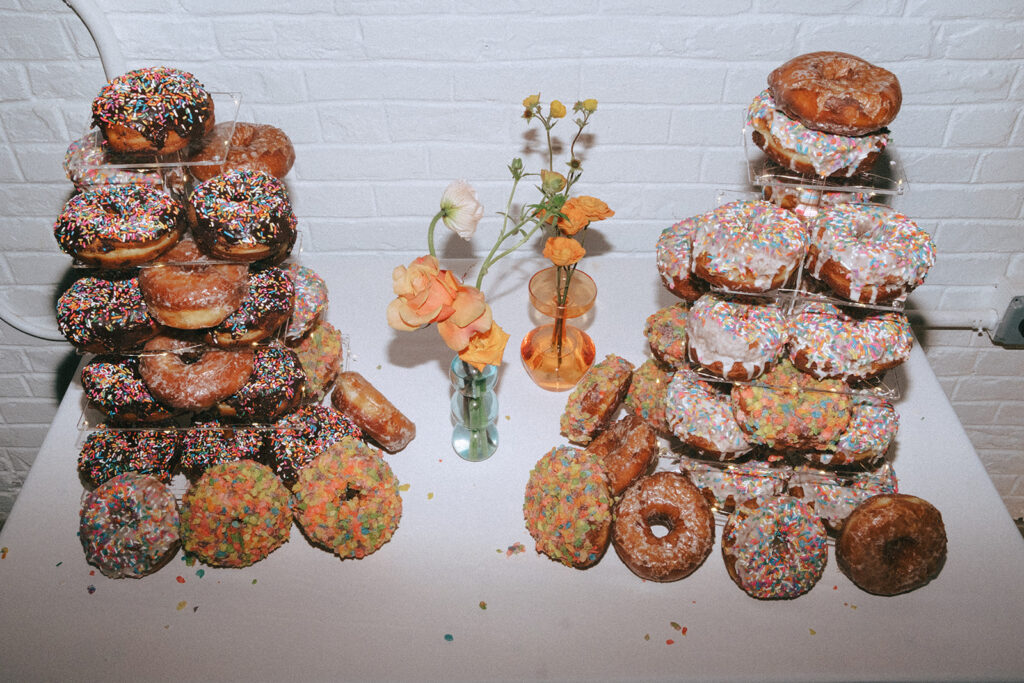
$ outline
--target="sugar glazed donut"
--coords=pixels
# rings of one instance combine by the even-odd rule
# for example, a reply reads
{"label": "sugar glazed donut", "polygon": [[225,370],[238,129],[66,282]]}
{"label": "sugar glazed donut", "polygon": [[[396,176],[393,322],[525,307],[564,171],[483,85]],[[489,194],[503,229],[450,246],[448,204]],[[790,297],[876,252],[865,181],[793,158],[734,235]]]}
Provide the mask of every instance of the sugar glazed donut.
{"label": "sugar glazed donut", "polygon": [[415,438],[416,432],[415,424],[391,403],[376,387],[357,372],[347,371],[337,375],[336,386],[331,396],[331,403],[338,412],[348,417],[362,430],[363,434],[371,439],[384,450],[394,453],[403,449]]}
{"label": "sugar glazed donut", "polygon": [[724,562],[730,576],[736,584],[750,596],[761,599],[788,599],[795,598],[811,590],[821,577],[827,562],[827,534],[822,522],[807,504],[796,498],[786,495],[767,499],[759,505],[749,501],[738,507],[729,517],[723,530],[721,543]]}
{"label": "sugar glazed donut", "polygon": [[288,256],[296,240],[296,220],[283,183],[265,172],[242,169],[229,171],[197,185],[190,196],[188,214],[196,242],[202,252],[214,258],[246,263],[259,262],[272,265],[278,263]]}
{"label": "sugar glazed donut", "polygon": [[862,380],[874,377],[906,361],[913,346],[913,335],[907,318],[903,313],[870,311],[849,315],[840,308],[826,302],[811,302],[789,315],[789,358],[796,367],[819,378],[836,378],[846,380]]}
{"label": "sugar glazed donut", "polygon": [[754,448],[736,422],[728,393],[708,383],[685,371],[676,372],[668,385],[666,401],[667,419],[672,432],[681,440],[707,457],[717,460],[734,460],[749,452]]}
{"label": "sugar glazed donut", "polygon": [[295,153],[290,138],[280,129],[270,125],[242,122],[224,122],[216,125],[204,142],[203,148],[189,159],[189,168],[193,176],[202,182],[229,170],[248,169],[264,172],[281,179],[290,171],[295,159]]}
{"label": "sugar glazed donut", "polygon": [[785,284],[801,261],[808,242],[808,233],[803,223],[797,216],[764,200],[741,200],[724,204],[699,219],[693,238],[693,272],[713,286],[739,292],[763,292],[779,288]]}
{"label": "sugar glazed donut", "polygon": [[922,283],[935,260],[935,246],[930,236],[906,216],[885,206],[868,204],[840,204],[821,212],[810,225],[811,240],[806,259],[807,270],[815,278],[823,282],[834,292],[845,299],[872,304],[889,302],[911,291]]}
{"label": "sugar glazed donut", "polygon": [[784,350],[787,337],[785,318],[780,308],[774,305],[749,303],[739,300],[732,300],[711,294],[705,294],[691,308],[686,321],[687,346],[689,358],[713,375],[735,381],[749,381],[761,374],[780,357]]}
{"label": "sugar glazed donut", "polygon": [[163,325],[179,329],[195,330],[216,326],[242,305],[249,288],[248,268],[243,264],[222,263],[213,261],[199,252],[191,238],[184,238],[169,251],[150,265],[140,270],[139,285],[150,314]]}
{"label": "sugar glazed donut", "polygon": [[261,560],[289,540],[292,518],[289,502],[289,492],[268,467],[247,459],[213,465],[184,493],[180,515],[180,535],[184,550],[206,564],[217,567],[245,567]]}
{"label": "sugar glazed donut", "polygon": [[81,380],[84,393],[90,404],[102,412],[109,424],[127,426],[165,423],[181,412],[159,402],[151,392],[139,373],[139,357],[134,355],[101,355],[93,358],[81,368]]}
{"label": "sugar glazed donut", "polygon": [[54,226],[54,234],[61,250],[86,265],[110,269],[132,267],[151,261],[170,249],[181,238],[185,226],[180,207],[168,193],[152,187],[137,185],[100,186],[77,194],[67,201]]}
{"label": "sugar glazed donut", "polygon": [[330,551],[342,559],[361,559],[377,550],[391,539],[398,526],[402,513],[402,502],[399,492],[399,483],[389,466],[376,450],[351,437],[344,437],[315,458],[300,472],[293,490],[292,502],[294,518],[307,538],[314,544]]}
{"label": "sugar glazed donut", "polygon": [[842,572],[862,590],[879,595],[894,595],[914,590],[925,585],[940,572],[946,558],[947,544],[946,532],[940,512],[928,502],[915,496],[895,493],[875,496],[861,503],[847,519],[836,545],[837,564]]}
{"label": "sugar glazed donut", "polygon": [[176,451],[176,435],[173,430],[137,429],[100,429],[89,434],[79,453],[78,462],[78,473],[87,487],[96,487],[124,472],[134,472],[152,476],[165,483],[170,483],[175,463]]}
{"label": "sugar glazed donut", "polygon": [[797,467],[790,477],[788,493],[809,503],[832,535],[839,534],[846,520],[858,505],[872,496],[897,493],[898,483],[893,469],[886,463],[874,471],[841,474],[803,466]]}
{"label": "sugar glazed donut", "polygon": [[639,417],[629,414],[612,424],[591,441],[585,450],[591,457],[595,458],[606,475],[611,495],[618,496],[634,481],[653,469],[658,459],[658,446],[655,432]]}
{"label": "sugar glazed donut", "polygon": [[560,419],[561,433],[574,443],[585,445],[613,418],[628,390],[634,367],[630,362],[614,354],[609,354],[602,360],[592,366],[573,389],[568,398],[565,410]]}
{"label": "sugar glazed donut", "polygon": [[691,301],[695,300],[706,290],[706,285],[697,278],[692,276],[692,244],[698,223],[704,216],[694,216],[680,221],[662,231],[656,243],[656,264],[663,284],[670,292],[683,299]]}
{"label": "sugar glazed donut", "polygon": [[158,570],[174,555],[179,546],[179,516],[175,498],[166,484],[150,476],[134,473],[126,473],[113,478],[85,496],[80,513],[79,537],[85,551],[87,563],[97,567],[106,576],[112,578],[140,578]]}
{"label": "sugar glazed donut", "polygon": [[203,411],[239,391],[247,382],[253,370],[253,354],[252,349],[225,350],[208,347],[179,338],[160,335],[146,343],[139,361],[139,373],[151,392],[160,402],[177,409],[188,411]]}
{"label": "sugar glazed donut", "polygon": [[603,470],[595,460],[580,449],[567,446],[557,446],[542,457],[531,470],[525,492],[523,510],[526,527],[536,544],[536,550],[567,566],[583,569],[595,565],[604,554],[610,541],[612,517],[610,495]]}
{"label": "sugar glazed donut", "polygon": [[[677,472],[662,471],[638,479],[625,492],[615,507],[612,540],[617,555],[632,572],[646,580],[665,582],[680,580],[694,572],[710,554],[714,541],[715,518],[707,502],[693,483],[685,476]],[[654,526],[667,528],[667,533],[659,536],[651,530]]]}
{"label": "sugar glazed donut", "polygon": [[94,99],[92,106],[92,124],[99,128],[111,148],[117,152],[160,155],[169,154],[198,143],[215,125],[214,101],[200,82],[189,72],[162,66],[135,70],[109,81]]}
{"label": "sugar glazed donut", "polygon": [[898,78],[889,71],[850,54],[830,51],[822,51],[799,55],[773,70],[768,77],[768,84],[779,108],[789,117],[812,129],[845,136],[859,136],[874,132],[886,126],[896,117],[902,102],[902,94]]}
{"label": "sugar glazed donut", "polygon": [[814,130],[787,116],[777,108],[770,89],[764,89],[749,105],[746,117],[746,124],[756,145],[762,149],[769,158],[786,168],[802,175],[814,177],[848,177],[870,170],[888,143],[888,134],[885,130],[861,136],[845,136]]}
{"label": "sugar glazed donut", "polygon": [[205,338],[208,343],[222,347],[233,347],[249,345],[271,338],[278,334],[291,317],[294,301],[294,285],[281,268],[269,267],[250,274],[248,278],[248,290],[239,307],[206,333]]}
{"label": "sugar glazed donut", "polygon": [[161,327],[149,313],[137,278],[108,279],[88,276],[77,280],[59,297],[56,307],[56,318],[58,329],[64,337],[81,351],[95,353],[122,352],[132,350],[157,334]]}

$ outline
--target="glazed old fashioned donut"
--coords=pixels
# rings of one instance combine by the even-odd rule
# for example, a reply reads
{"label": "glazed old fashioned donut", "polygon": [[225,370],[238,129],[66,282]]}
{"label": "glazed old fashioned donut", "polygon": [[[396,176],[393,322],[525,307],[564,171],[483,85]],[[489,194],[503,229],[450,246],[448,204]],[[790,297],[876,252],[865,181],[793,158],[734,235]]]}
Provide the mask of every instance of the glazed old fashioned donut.
{"label": "glazed old fashioned donut", "polygon": [[272,423],[298,407],[302,399],[306,376],[296,355],[292,350],[282,346],[257,346],[252,349],[252,372],[242,387],[230,395],[217,402],[210,412],[225,422],[243,422]]}
{"label": "glazed old fashioned donut", "polygon": [[287,489],[267,466],[248,460],[239,460],[212,465],[184,494],[180,514],[180,534],[183,550],[209,565],[219,567],[245,567],[261,560],[289,540],[292,518]]}
{"label": "glazed old fashioned donut", "polygon": [[845,136],[814,130],[787,116],[777,108],[770,89],[764,89],[749,105],[746,118],[746,125],[755,144],[762,149],[769,158],[786,168],[806,176],[823,178],[834,177],[851,177],[872,167],[888,143],[888,132],[884,130],[861,136]]}
{"label": "glazed old fashioned donut", "polygon": [[138,578],[151,574],[166,564],[179,547],[179,515],[175,498],[166,484],[150,476],[136,473],[125,473],[113,478],[85,496],[80,513],[79,535],[88,563],[99,568],[104,575],[111,578]]}
{"label": "glazed old fashioned donut", "polygon": [[748,440],[778,450],[788,450],[824,448],[836,440],[846,429],[850,422],[852,399],[847,386],[838,380],[819,380],[798,370],[789,361],[783,361],[759,377],[757,383],[734,385],[731,391],[732,409],[738,425],[747,435]]}
{"label": "glazed old fashioned donut", "polygon": [[930,236],[906,216],[885,206],[869,204],[840,204],[821,212],[810,225],[811,239],[806,258],[807,271],[841,297],[849,300],[872,304],[889,302],[911,291],[922,283],[935,260],[935,246]]}
{"label": "glazed old fashioned donut", "polygon": [[766,303],[750,303],[737,299],[731,299],[713,294],[705,294],[691,307],[686,322],[688,357],[712,375],[735,381],[749,381],[761,374],[781,357],[787,340],[785,317],[779,307]]}
{"label": "glazed old fashioned donut", "polygon": [[847,312],[827,302],[810,302],[788,316],[789,334],[788,350],[790,359],[796,367],[819,378],[836,378],[846,380],[862,380],[874,377],[906,361],[913,346],[913,335],[906,314],[890,311]]}
{"label": "glazed old fashioned donut", "polygon": [[296,220],[284,185],[281,181],[265,172],[243,169],[228,171],[197,185],[189,197],[188,214],[196,241],[201,251],[214,258],[246,263],[259,262],[272,265],[278,263],[288,256],[296,240]]}
{"label": "glazed old fashioned donut", "polygon": [[276,474],[290,487],[297,481],[299,472],[317,456],[333,444],[345,437],[362,438],[362,432],[352,420],[338,412],[333,407],[312,404],[302,406],[297,410],[282,417],[265,433],[269,461]]}
{"label": "glazed old fashioned donut", "polygon": [[[646,580],[665,582],[680,580],[693,573],[707,558],[713,546],[715,521],[712,511],[699,491],[687,477],[677,472],[661,471],[638,479],[625,492],[615,507],[612,540],[617,555],[632,572]],[[651,527],[664,527],[668,533],[656,536]]]}
{"label": "glazed old fashioned donut", "polygon": [[237,392],[245,385],[253,371],[253,354],[252,349],[225,350],[208,347],[187,340],[160,334],[145,344],[139,363],[139,373],[154,396],[162,403],[176,409],[188,411],[204,411]]}
{"label": "glazed old fashioned donut", "polygon": [[295,153],[290,138],[280,129],[270,125],[242,122],[225,122],[216,125],[211,133],[204,141],[203,148],[189,159],[189,168],[193,176],[202,182],[229,170],[244,169],[262,171],[280,179],[288,173],[295,161]]}
{"label": "glazed old fashioned donut", "polygon": [[216,326],[241,306],[248,291],[249,269],[243,264],[214,262],[199,251],[191,238],[186,237],[160,258],[139,271],[139,285],[150,314],[163,325],[178,329],[195,330]]}
{"label": "glazed old fashioned donut", "polygon": [[797,56],[773,70],[768,77],[768,84],[779,108],[789,116],[811,129],[847,136],[859,136],[874,132],[888,125],[896,117],[902,102],[902,94],[898,78],[889,71],[850,54],[831,51],[820,51]]}
{"label": "glazed old fashioned donut", "polygon": [[137,278],[108,279],[88,276],[76,280],[59,298],[56,307],[56,318],[58,329],[64,337],[81,351],[95,353],[122,352],[132,350],[157,334],[161,327],[149,313]]}
{"label": "glazed old fashioned donut", "polygon": [[767,499],[759,505],[750,501],[738,506],[728,519],[722,533],[722,554],[728,573],[735,583],[750,596],[760,599],[793,599],[811,590],[821,577],[827,562],[827,533],[820,519],[806,503],[791,496],[784,495]]}
{"label": "glazed old fashioned donut", "polygon": [[668,424],[675,436],[704,455],[716,460],[734,460],[750,452],[754,448],[736,422],[728,392],[704,381],[686,371],[678,371],[672,378],[667,388],[666,407]]}
{"label": "glazed old fashioned donut", "polygon": [[142,429],[104,429],[90,433],[80,450],[77,464],[79,475],[87,487],[95,487],[125,472],[134,472],[152,476],[165,483],[170,483],[174,467],[176,454],[176,433],[172,430]]}
{"label": "glazed old fashioned donut", "polygon": [[613,418],[628,390],[634,367],[630,362],[614,354],[609,354],[603,360],[596,363],[587,371],[569,395],[565,409],[560,419],[561,433],[574,443],[585,445]]}
{"label": "glazed old fashioned donut", "polygon": [[594,565],[602,558],[610,542],[612,518],[612,501],[605,474],[596,460],[582,450],[568,446],[557,446],[540,458],[530,472],[524,496],[523,512],[527,530],[535,541],[537,551],[566,566],[583,569]]}
{"label": "glazed old fashioned donut", "polygon": [[693,272],[713,286],[739,292],[764,292],[778,288],[785,284],[800,263],[808,242],[807,229],[798,217],[765,200],[739,200],[722,205],[698,220],[693,240]]}
{"label": "glazed old fashioned donut", "polygon": [[364,434],[385,450],[392,453],[402,450],[416,435],[415,424],[398,409],[371,383],[358,372],[346,371],[338,374],[335,388],[331,396],[331,403],[336,410],[350,419],[359,427]]}
{"label": "glazed old fashioned donut", "polygon": [[287,277],[282,269],[274,266],[250,274],[248,278],[248,290],[238,308],[205,334],[205,340],[212,345],[223,347],[234,347],[254,344],[276,336],[290,318],[294,303],[294,289],[291,279]]}
{"label": "glazed old fashioned donut", "polygon": [[692,274],[693,238],[702,215],[681,220],[661,232],[656,243],[656,264],[663,284],[669,291],[683,299],[692,301],[698,298],[706,288],[705,284]]}
{"label": "glazed old fashioned donut", "polygon": [[629,413],[639,418],[658,435],[667,436],[672,434],[668,424],[666,404],[668,386],[674,372],[653,358],[645,361],[634,372],[623,404]]}
{"label": "glazed old fashioned donut", "polygon": [[375,449],[352,437],[345,437],[312,460],[300,473],[293,489],[292,507],[295,520],[311,542],[332,552],[342,559],[361,559],[377,550],[391,539],[398,526],[402,513],[402,502],[399,492],[399,483],[390,467]]}
{"label": "glazed old fashioned donut", "polygon": [[788,493],[809,503],[825,525],[829,533],[834,535],[840,532],[846,520],[858,505],[872,496],[896,493],[899,485],[892,467],[886,463],[875,470],[853,473],[840,473],[825,471],[805,466],[796,467],[789,480]]}
{"label": "glazed old fashioned donut", "polygon": [[54,226],[54,234],[60,249],[86,265],[109,269],[132,267],[151,261],[173,247],[183,234],[185,226],[180,206],[168,193],[152,187],[140,185],[111,185],[98,187],[77,194],[67,201]]}
{"label": "glazed old fashioned donut", "polygon": [[658,458],[658,446],[655,433],[642,419],[629,413],[621,419],[613,423],[592,440],[585,450],[591,457],[595,458],[607,476],[609,489],[613,496],[618,496],[634,481],[654,468]]}
{"label": "glazed old fashioned donut", "polygon": [[165,155],[198,143],[215,125],[214,101],[200,82],[189,72],[163,66],[135,70],[109,81],[101,90],[92,103],[92,124],[98,127],[113,150],[124,153]]}
{"label": "glazed old fashioned donut", "polygon": [[847,519],[836,545],[837,563],[841,571],[863,590],[880,595],[894,595],[914,590],[926,584],[940,572],[946,558],[947,538],[941,514],[932,504],[916,496],[896,493],[874,496],[861,503]]}
{"label": "glazed old fashioned donut", "polygon": [[92,359],[81,368],[81,380],[84,393],[90,404],[101,411],[109,424],[126,426],[165,423],[181,412],[158,401],[150,391],[139,373],[139,357],[134,355],[101,355]]}

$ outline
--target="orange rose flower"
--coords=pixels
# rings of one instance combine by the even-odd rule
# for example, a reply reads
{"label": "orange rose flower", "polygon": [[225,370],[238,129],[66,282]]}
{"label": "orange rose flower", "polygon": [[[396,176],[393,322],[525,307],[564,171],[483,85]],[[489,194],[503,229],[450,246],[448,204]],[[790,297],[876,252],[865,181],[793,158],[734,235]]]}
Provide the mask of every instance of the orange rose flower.
{"label": "orange rose flower", "polygon": [[581,260],[585,254],[585,249],[576,240],[566,237],[552,237],[548,239],[542,253],[547,258],[556,266],[566,266],[574,264]]}
{"label": "orange rose flower", "polygon": [[467,347],[463,352],[459,354],[460,359],[472,365],[478,370],[483,370],[485,365],[500,365],[505,347],[510,337],[500,326],[494,323],[486,333],[478,333],[471,338]]}
{"label": "orange rose flower", "polygon": [[458,291],[452,304],[455,312],[443,321],[438,323],[438,331],[448,347],[454,351],[461,352],[468,346],[473,335],[489,330],[493,322],[490,306],[486,304],[484,294],[479,290],[473,287],[461,286]]}
{"label": "orange rose flower", "polygon": [[460,283],[450,271],[440,270],[436,258],[432,256],[424,256],[416,259],[407,267],[399,266],[393,270],[393,291],[398,297],[389,304],[387,311],[388,324],[396,330],[407,331],[418,329],[428,324],[445,320],[455,312],[453,305]]}

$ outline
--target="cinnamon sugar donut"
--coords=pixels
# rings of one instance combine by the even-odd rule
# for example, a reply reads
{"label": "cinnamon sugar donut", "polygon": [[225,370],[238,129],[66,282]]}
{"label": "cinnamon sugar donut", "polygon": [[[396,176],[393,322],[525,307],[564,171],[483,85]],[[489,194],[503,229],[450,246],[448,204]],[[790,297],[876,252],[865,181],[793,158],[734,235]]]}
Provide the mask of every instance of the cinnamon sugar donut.
{"label": "cinnamon sugar donut", "polygon": [[607,477],[610,491],[613,496],[618,496],[634,481],[654,468],[658,459],[658,446],[655,434],[642,419],[634,415],[630,414],[613,423],[590,442],[584,451],[597,460]]}
{"label": "cinnamon sugar donut", "polygon": [[196,242],[201,251],[214,258],[247,263],[260,262],[266,266],[282,262],[289,254],[297,238],[297,223],[284,184],[276,178],[262,171],[243,169],[228,171],[197,185],[189,197],[188,214]]}
{"label": "cinnamon sugar donut", "polygon": [[947,549],[947,538],[941,514],[932,504],[916,496],[895,493],[875,496],[861,503],[847,519],[836,545],[836,558],[839,569],[864,591],[880,595],[895,595],[920,588],[939,574],[945,561]]}
{"label": "cinnamon sugar donut", "polygon": [[200,82],[189,72],[161,66],[135,70],[111,80],[104,86],[94,100],[92,106],[92,124],[99,128],[112,149],[119,152],[165,155],[198,143],[214,126],[215,120],[213,99]]}
{"label": "cinnamon sugar donut", "polygon": [[735,381],[749,381],[761,374],[782,355],[787,339],[785,318],[780,308],[770,304],[758,304],[729,299],[713,294],[705,294],[691,307],[686,322],[687,344],[689,358],[713,375]]}
{"label": "cinnamon sugar donut", "polygon": [[280,179],[288,173],[295,161],[295,153],[291,141],[282,130],[273,126],[239,121],[217,124],[204,142],[203,148],[190,158],[189,169],[198,181],[205,181],[228,170],[247,169],[262,171]]}
{"label": "cinnamon sugar donut", "polygon": [[186,237],[154,263],[140,270],[139,285],[151,315],[163,325],[179,329],[195,330],[218,325],[241,305],[248,291],[248,269],[246,265],[215,262],[199,252],[191,238]]}
{"label": "cinnamon sugar donut", "polygon": [[59,298],[56,307],[56,318],[58,329],[64,337],[81,351],[96,353],[122,352],[132,350],[157,334],[161,327],[150,314],[137,278],[108,279],[88,276],[76,280]]}
{"label": "cinnamon sugar donut", "polygon": [[806,269],[814,277],[823,282],[834,292],[845,299],[871,304],[887,303],[911,291],[922,283],[935,260],[935,246],[930,236],[906,216],[885,206],[868,204],[840,204],[821,212],[810,225],[811,239],[806,258]]}
{"label": "cinnamon sugar donut", "polygon": [[704,283],[692,276],[693,239],[699,222],[704,216],[695,216],[680,221],[662,231],[656,243],[656,263],[662,282],[669,291],[683,299],[692,301],[698,298],[706,288]]}
{"label": "cinnamon sugar donut", "polygon": [[291,279],[287,277],[282,269],[273,266],[250,274],[248,280],[248,290],[238,308],[205,334],[207,343],[222,347],[234,347],[254,344],[275,337],[290,318],[294,302],[294,289]]}
{"label": "cinnamon sugar donut", "polygon": [[565,410],[560,419],[561,432],[572,442],[585,445],[613,418],[627,392],[634,367],[630,362],[614,354],[609,354],[606,358],[593,365],[581,379],[569,395]]}
{"label": "cinnamon sugar donut", "polygon": [[[662,471],[638,479],[627,489],[615,507],[612,540],[617,555],[632,572],[643,579],[662,582],[676,581],[692,574],[710,554],[714,541],[715,520],[712,511],[698,489],[683,475],[677,472]],[[659,536],[652,531],[653,526],[667,527],[667,533]]]}
{"label": "cinnamon sugar donut", "polygon": [[336,386],[331,396],[331,403],[336,410],[351,419],[362,431],[367,436],[383,449],[391,453],[401,451],[416,435],[416,425],[399,410],[372,384],[357,372],[347,371],[339,374],[336,381]]}
{"label": "cinnamon sugar donut", "polygon": [[177,409],[191,411],[201,411],[209,408],[240,390],[246,383],[253,371],[253,354],[252,349],[225,350],[208,347],[179,338],[161,335],[147,342],[140,358],[139,373],[152,393],[160,402]]}
{"label": "cinnamon sugar donut", "polygon": [[713,286],[739,292],[763,292],[779,288],[785,284],[799,264],[808,243],[808,233],[802,221],[791,213],[764,200],[739,200],[720,206],[697,221],[697,228],[693,237],[693,272]]}
{"label": "cinnamon sugar donut", "polygon": [[896,116],[903,101],[899,81],[893,73],[850,54],[831,51],[820,51],[796,56],[774,70],[768,75],[768,84],[779,108],[789,116],[811,129],[847,136],[860,136],[876,131],[888,125]]}
{"label": "cinnamon sugar donut", "polygon": [[54,226],[54,234],[61,250],[87,265],[110,269],[137,266],[154,259],[173,247],[183,234],[185,227],[180,207],[168,193],[152,187],[141,185],[112,185],[98,187],[77,194],[67,201]]}

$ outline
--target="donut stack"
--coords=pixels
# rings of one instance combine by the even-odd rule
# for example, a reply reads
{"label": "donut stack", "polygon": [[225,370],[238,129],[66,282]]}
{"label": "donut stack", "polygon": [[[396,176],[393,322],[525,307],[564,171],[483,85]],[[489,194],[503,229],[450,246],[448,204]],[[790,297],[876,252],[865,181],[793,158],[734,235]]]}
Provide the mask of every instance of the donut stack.
{"label": "donut stack", "polygon": [[[81,533],[89,560],[110,576],[143,576],[162,566],[179,542],[177,510],[167,510],[168,486],[180,474],[188,487],[181,505],[180,540],[186,551],[212,566],[247,566],[286,542],[292,519],[291,490],[299,491],[296,518],[314,540],[343,557],[363,557],[390,539],[402,510],[394,476],[368,438],[393,452],[402,449],[415,435],[414,425],[357,373],[346,373],[345,402],[324,406],[343,368],[343,336],[326,319],[328,292],[324,280],[311,269],[290,261],[298,226],[282,179],[292,167],[295,153],[285,133],[273,127],[232,121],[215,123],[214,99],[193,75],[177,69],[158,67],[133,71],[107,83],[92,104],[94,131],[69,146],[64,165],[75,190],[53,227],[58,246],[83,270],[57,303],[57,322],[62,335],[88,358],[81,371],[89,430],[78,457],[79,476],[91,495],[83,508]],[[229,512],[240,505],[255,511],[238,534],[232,533],[232,515],[210,518],[210,500]],[[371,525],[359,515],[370,509],[385,511],[371,537],[364,535]],[[110,540],[124,537],[147,552],[133,555]],[[339,499],[335,488],[356,481],[361,493]],[[308,468],[335,473],[330,483],[304,474]],[[121,531],[110,528],[126,519],[153,522]],[[131,515],[106,514],[113,507],[132,508]],[[325,514],[339,525],[328,530]]]}

